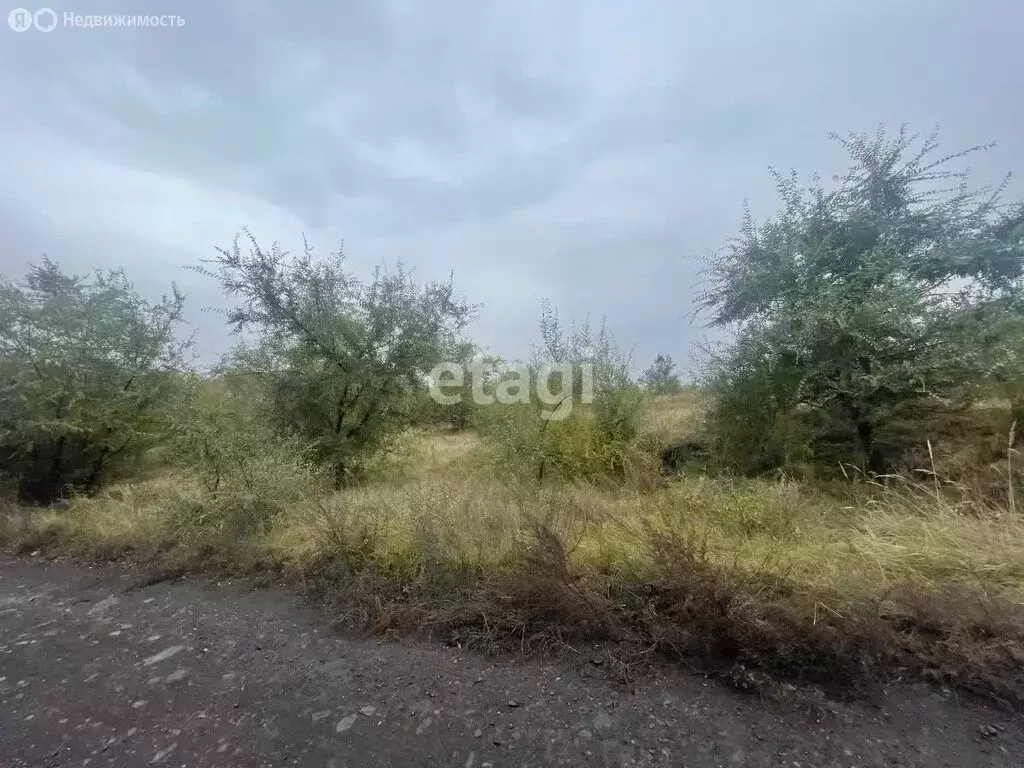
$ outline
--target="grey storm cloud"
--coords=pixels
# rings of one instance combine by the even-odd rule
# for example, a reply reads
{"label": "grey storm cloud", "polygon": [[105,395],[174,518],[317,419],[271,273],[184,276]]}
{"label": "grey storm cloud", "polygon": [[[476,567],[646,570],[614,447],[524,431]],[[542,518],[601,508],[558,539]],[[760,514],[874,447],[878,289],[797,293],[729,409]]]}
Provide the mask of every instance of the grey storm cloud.
{"label": "grey storm cloud", "polygon": [[540,300],[549,297],[566,317],[605,316],[619,341],[642,365],[660,351],[685,361],[705,331],[689,321],[702,258],[735,232],[745,200],[758,216],[772,213],[774,196],[768,165],[826,174],[840,170],[841,156],[826,134],[906,123],[924,132],[941,124],[943,144],[955,148],[996,139],[997,149],[977,162],[983,180],[1024,165],[1024,76],[1016,37],[1024,26],[1024,8],[1015,0],[865,0],[859,3],[799,0],[783,4],[696,2],[305,2],[181,0],[140,5],[126,0],[50,7],[63,14],[174,14],[185,26],[0,31],[1,152],[0,224],[6,237],[0,271],[14,277],[44,252],[75,270],[122,265],[143,292],[156,295],[173,280],[189,293],[201,352],[210,359],[230,343],[217,317],[197,310],[219,302],[215,285],[186,269],[245,226],[263,241],[297,247],[304,232],[324,251],[343,241],[356,270],[401,259],[430,279],[454,273],[459,289],[484,307],[473,330],[477,342],[508,356],[524,356],[535,337]]}

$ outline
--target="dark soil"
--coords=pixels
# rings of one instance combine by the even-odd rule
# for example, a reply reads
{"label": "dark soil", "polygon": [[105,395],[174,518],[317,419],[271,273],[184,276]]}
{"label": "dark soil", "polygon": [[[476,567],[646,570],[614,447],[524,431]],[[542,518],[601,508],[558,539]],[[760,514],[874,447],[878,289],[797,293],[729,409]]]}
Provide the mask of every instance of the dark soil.
{"label": "dark soil", "polygon": [[919,685],[887,688],[874,703],[830,701],[814,691],[782,686],[771,696],[743,694],[696,674],[656,668],[627,686],[616,681],[600,658],[568,651],[554,663],[508,657],[498,660],[421,641],[382,642],[364,636],[340,634],[293,594],[275,591],[254,592],[241,585],[179,580],[173,572],[152,579],[123,568],[90,568],[0,556],[0,766],[334,766],[647,766],[1024,766],[1024,724],[1017,715]]}

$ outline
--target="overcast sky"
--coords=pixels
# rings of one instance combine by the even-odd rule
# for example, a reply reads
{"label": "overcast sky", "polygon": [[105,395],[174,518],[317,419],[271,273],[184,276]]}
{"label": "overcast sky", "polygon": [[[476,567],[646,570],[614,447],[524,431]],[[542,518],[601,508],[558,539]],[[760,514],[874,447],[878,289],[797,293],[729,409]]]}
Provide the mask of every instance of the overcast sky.
{"label": "overcast sky", "polygon": [[185,269],[247,225],[260,240],[298,248],[304,232],[325,253],[343,240],[354,268],[367,274],[375,262],[404,260],[426,279],[454,274],[459,289],[484,307],[472,331],[480,344],[511,357],[525,355],[535,338],[541,298],[548,297],[566,318],[605,314],[619,342],[644,366],[660,351],[685,361],[703,331],[688,321],[702,258],[736,231],[745,198],[759,216],[775,210],[769,166],[833,173],[843,160],[826,134],[906,123],[926,133],[937,123],[950,149],[995,139],[999,147],[974,165],[985,178],[1024,166],[1024,5],[1018,0],[764,0],[451,2],[208,0],[95,2],[51,6],[58,14],[169,13],[185,19],[183,27],[0,31],[0,226],[4,235],[0,271],[14,277],[45,252],[71,269],[123,266],[142,292],[157,296],[173,279],[188,293],[202,354],[210,359],[230,343],[217,317],[198,310],[218,300],[215,285]]}

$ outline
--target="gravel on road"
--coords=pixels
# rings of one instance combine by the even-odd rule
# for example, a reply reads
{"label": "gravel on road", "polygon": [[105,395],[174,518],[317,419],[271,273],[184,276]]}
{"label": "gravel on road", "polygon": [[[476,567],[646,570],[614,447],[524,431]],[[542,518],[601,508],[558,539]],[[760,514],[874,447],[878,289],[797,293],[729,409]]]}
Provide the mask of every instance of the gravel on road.
{"label": "gravel on road", "polygon": [[568,653],[553,662],[489,657],[419,641],[381,642],[375,638],[340,633],[294,594],[182,579],[143,586],[129,569],[70,565],[29,558],[0,557],[0,767],[130,766],[317,766],[321,768],[370,768],[374,766],[453,766],[460,768],[520,766],[784,766],[791,768],[874,766],[1024,766],[1024,724],[1015,713],[968,702],[923,686],[894,688],[877,703],[842,703],[798,695],[791,700],[739,693],[699,675],[667,668],[624,687],[585,657]]}

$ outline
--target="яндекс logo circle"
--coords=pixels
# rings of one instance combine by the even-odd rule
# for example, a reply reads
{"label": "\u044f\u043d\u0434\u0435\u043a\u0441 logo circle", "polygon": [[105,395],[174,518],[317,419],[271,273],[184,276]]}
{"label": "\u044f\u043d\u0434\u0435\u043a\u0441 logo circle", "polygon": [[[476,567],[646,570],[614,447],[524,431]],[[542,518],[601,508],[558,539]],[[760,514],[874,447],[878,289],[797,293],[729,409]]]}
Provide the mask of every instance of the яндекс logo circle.
{"label": "\u044f\u043d\u0434\u0435\u043a\u0441 logo circle", "polygon": [[33,13],[23,8],[16,8],[11,10],[8,16],[8,23],[11,29],[17,32],[23,32],[33,28]]}

